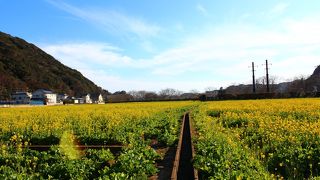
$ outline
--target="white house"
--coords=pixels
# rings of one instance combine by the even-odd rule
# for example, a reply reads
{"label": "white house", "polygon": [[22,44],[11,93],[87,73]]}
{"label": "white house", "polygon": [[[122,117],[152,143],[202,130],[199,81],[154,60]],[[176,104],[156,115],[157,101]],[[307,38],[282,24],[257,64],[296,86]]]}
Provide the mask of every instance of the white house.
{"label": "white house", "polygon": [[86,94],[88,95],[83,96],[83,99],[84,103],[91,104],[92,102],[92,98],[91,100],[90,94]]}
{"label": "white house", "polygon": [[11,94],[11,98],[14,102],[16,104],[29,104],[32,96],[32,94],[28,92],[20,91],[18,92],[14,92],[16,93]]}
{"label": "white house", "polygon": [[99,99],[95,102],[99,104],[104,104],[104,100],[101,94],[99,94],[98,98]]}
{"label": "white house", "polygon": [[49,90],[41,89],[40,89],[36,90],[36,91],[32,93],[32,99],[43,100],[44,104],[49,105],[56,104],[57,102],[57,94],[56,94]]}
{"label": "white house", "polygon": [[105,103],[102,95],[100,94],[96,94],[98,95],[93,95],[92,98],[93,103],[100,104],[104,104]]}

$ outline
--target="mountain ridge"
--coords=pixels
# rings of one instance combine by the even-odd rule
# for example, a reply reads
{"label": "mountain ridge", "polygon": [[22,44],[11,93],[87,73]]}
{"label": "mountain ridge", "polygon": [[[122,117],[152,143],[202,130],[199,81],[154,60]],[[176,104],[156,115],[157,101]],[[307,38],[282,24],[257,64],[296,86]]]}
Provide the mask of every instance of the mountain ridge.
{"label": "mountain ridge", "polygon": [[57,93],[65,93],[72,96],[80,96],[87,93],[94,94],[107,92],[87,78],[83,76],[80,72],[63,64],[47,53],[36,46],[18,37],[15,37],[0,31],[0,95],[3,97],[8,98],[13,91],[18,90],[24,90],[33,91],[37,89],[50,89]]}

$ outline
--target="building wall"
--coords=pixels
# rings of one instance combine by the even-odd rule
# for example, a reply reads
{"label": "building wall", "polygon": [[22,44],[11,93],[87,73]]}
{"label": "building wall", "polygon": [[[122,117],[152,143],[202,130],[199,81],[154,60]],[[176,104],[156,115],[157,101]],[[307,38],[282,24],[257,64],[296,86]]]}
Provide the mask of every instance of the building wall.
{"label": "building wall", "polygon": [[44,99],[42,100],[46,102],[46,104],[50,105],[58,103],[57,102],[57,94],[53,93],[50,91],[45,91],[41,89],[38,90],[34,92],[33,91],[32,98],[37,99]]}
{"label": "building wall", "polygon": [[98,103],[104,103],[104,101],[102,95],[100,94],[98,98]]}
{"label": "building wall", "polygon": [[47,100],[47,104],[56,104],[57,102],[57,95],[53,93],[51,94],[44,94],[44,95]]}
{"label": "building wall", "polygon": [[84,103],[92,103],[92,101],[89,94],[85,96],[84,96],[83,100],[84,98]]}
{"label": "building wall", "polygon": [[38,90],[34,92],[32,94],[33,99],[34,98],[45,98],[42,90]]}
{"label": "building wall", "polygon": [[11,97],[14,102],[18,104],[28,104],[30,103],[31,95],[31,94],[26,92],[24,93],[20,93],[12,94],[12,96]]}

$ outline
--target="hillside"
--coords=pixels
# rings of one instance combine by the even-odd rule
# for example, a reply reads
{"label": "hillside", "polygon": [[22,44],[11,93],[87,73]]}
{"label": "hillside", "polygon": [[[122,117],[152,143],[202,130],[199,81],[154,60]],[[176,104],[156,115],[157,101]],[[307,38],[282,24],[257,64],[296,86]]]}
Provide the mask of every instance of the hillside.
{"label": "hillside", "polygon": [[317,66],[317,67],[314,71],[312,75],[308,78],[306,80],[306,86],[308,91],[316,91],[314,90],[320,91],[320,66]]}
{"label": "hillside", "polygon": [[79,72],[64,65],[34,45],[20,38],[16,37],[0,32],[0,94],[1,98],[7,98],[10,94],[12,92],[16,90],[27,90],[32,91],[41,88],[50,89],[57,93],[66,93],[70,95],[77,96],[86,93],[98,93],[102,92],[102,89],[86,78]]}

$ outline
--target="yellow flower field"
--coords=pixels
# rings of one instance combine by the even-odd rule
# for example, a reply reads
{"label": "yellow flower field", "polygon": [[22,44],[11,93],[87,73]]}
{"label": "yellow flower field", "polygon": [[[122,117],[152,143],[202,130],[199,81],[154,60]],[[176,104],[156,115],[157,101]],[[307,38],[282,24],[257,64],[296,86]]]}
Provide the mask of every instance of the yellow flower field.
{"label": "yellow flower field", "polygon": [[[147,179],[147,177],[156,174],[157,170],[155,161],[161,158],[151,146],[151,142],[156,143],[160,146],[165,147],[172,145],[177,141],[180,128],[181,117],[183,113],[191,109],[196,103],[190,101],[188,102],[161,102],[139,103],[127,103],[96,105],[78,105],[56,106],[28,107],[4,108],[0,108],[0,145],[1,149],[0,156],[0,179],[138,179]],[[90,149],[80,150],[75,147],[79,144],[82,145],[122,145],[121,152],[114,154],[108,149]],[[29,148],[33,145],[46,145],[51,147],[46,151],[36,151]]]}
{"label": "yellow flower field", "polygon": [[[213,176],[229,168],[219,170],[214,166],[206,166],[205,163],[210,163],[212,160],[207,152],[204,152],[206,140],[209,145],[211,140],[217,142],[222,138],[227,144],[230,140],[238,146],[234,149],[239,149],[246,154],[247,158],[242,157],[240,161],[244,161],[243,166],[250,158],[254,158],[257,166],[262,167],[263,170],[257,171],[253,167],[251,172],[259,177],[270,178],[275,177],[282,178],[297,179],[314,177],[320,175],[320,99],[287,99],[285,100],[261,100],[231,101],[209,102],[201,106],[194,116],[195,124],[200,134],[198,138],[201,142],[198,147],[199,155],[196,161],[197,165],[207,177],[224,178],[229,178],[226,176]],[[234,174],[233,178],[238,178],[243,176],[248,177],[241,168],[241,166],[232,166]],[[224,152],[225,148],[221,156],[226,156],[224,160],[213,162],[216,163],[225,163],[232,160],[234,164],[236,159],[227,158],[229,152]],[[265,177],[266,173],[271,175]],[[248,164],[249,168],[253,164]]]}
{"label": "yellow flower field", "polygon": [[[124,103],[100,105],[79,105],[11,108],[0,108],[1,155],[0,178],[10,176],[40,178],[78,178],[77,172],[82,171],[86,173],[85,178],[98,178],[121,179],[150,176],[157,172],[154,161],[159,157],[150,146],[151,141],[166,146],[170,146],[177,142],[180,126],[180,120],[183,113],[191,110],[191,120],[196,131],[193,141],[196,153],[193,163],[195,168],[199,169],[200,179],[308,179],[320,177],[320,99],[289,99],[226,101],[198,102],[193,101],[177,102]],[[115,158],[108,150],[88,150],[84,155],[71,147],[73,143],[88,145],[125,145],[119,155]],[[36,152],[21,147],[31,145],[54,145],[49,152]],[[69,139],[76,140],[69,146]],[[61,172],[65,173],[66,177],[60,177]]]}
{"label": "yellow flower field", "polygon": [[137,125],[141,126],[149,120],[152,125],[152,120],[161,116],[170,116],[171,111],[179,109],[187,108],[194,102],[158,102],[154,103],[127,103],[117,104],[95,105],[81,105],[34,107],[0,108],[0,131],[2,135],[2,140],[6,140],[16,133],[23,135],[25,139],[29,138],[34,143],[57,143],[64,131],[73,131],[78,138],[84,143],[91,144],[90,139],[100,141],[95,143],[103,144],[114,143],[124,143],[127,139],[126,134],[119,135],[124,128],[122,127],[132,128]]}

